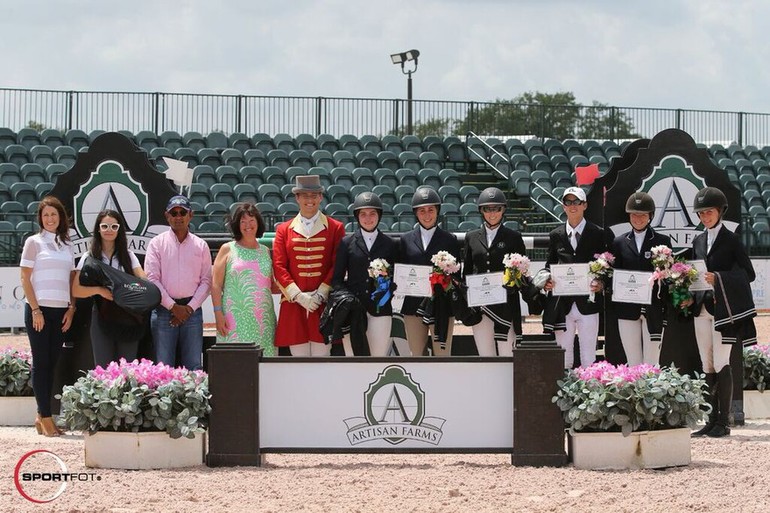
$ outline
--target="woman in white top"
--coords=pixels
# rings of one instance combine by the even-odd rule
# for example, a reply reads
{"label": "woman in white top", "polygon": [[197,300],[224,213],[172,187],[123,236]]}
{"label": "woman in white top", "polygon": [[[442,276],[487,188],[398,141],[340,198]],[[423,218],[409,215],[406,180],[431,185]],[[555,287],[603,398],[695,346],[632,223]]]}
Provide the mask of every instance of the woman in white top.
{"label": "woman in white top", "polygon": [[145,332],[145,324],[137,322],[113,302],[112,292],[105,287],[80,285],[80,273],[87,256],[91,256],[129,274],[146,279],[146,275],[134,253],[128,250],[125,222],[119,212],[112,210],[103,210],[97,216],[93,231],[93,236],[89,253],[84,254],[79,261],[73,284],[73,296],[79,298],[96,296],[91,316],[90,335],[95,365],[106,367],[110,362],[117,361],[121,358],[131,361],[137,358],[138,345]]}
{"label": "woman in white top", "polygon": [[51,416],[51,401],[53,393],[54,372],[64,341],[64,333],[70,329],[75,308],[70,295],[71,284],[74,272],[74,258],[68,235],[69,219],[62,203],[52,195],[41,199],[38,207],[37,218],[41,231],[26,240],[22,252],[20,265],[22,286],[26,297],[25,314],[25,323],[33,358],[32,379],[38,414],[35,424],[38,433],[47,436],[57,436],[62,433],[56,426]]}

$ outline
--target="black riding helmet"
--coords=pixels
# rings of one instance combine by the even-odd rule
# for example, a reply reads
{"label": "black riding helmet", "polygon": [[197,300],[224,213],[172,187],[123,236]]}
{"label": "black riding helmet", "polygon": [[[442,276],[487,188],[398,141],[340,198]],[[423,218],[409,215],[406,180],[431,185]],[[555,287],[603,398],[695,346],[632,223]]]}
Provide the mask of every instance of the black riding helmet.
{"label": "black riding helmet", "polygon": [[650,221],[652,220],[655,212],[655,204],[652,196],[645,192],[635,192],[627,200],[625,208],[625,212],[631,214],[641,214],[648,213],[650,216]]}
{"label": "black riding helmet", "polygon": [[499,188],[493,187],[488,187],[482,191],[477,199],[477,205],[479,209],[484,206],[493,206],[497,205],[502,206],[506,206],[507,202],[505,195]]}
{"label": "black riding helmet", "polygon": [[728,205],[727,199],[724,193],[720,190],[714,187],[706,187],[697,192],[693,204],[693,210],[696,213],[712,208],[717,208],[720,212],[720,217],[726,212]]}
{"label": "black riding helmet", "polygon": [[411,205],[413,210],[423,206],[436,205],[438,213],[440,213],[441,199],[435,190],[428,186],[419,186],[413,195]]}

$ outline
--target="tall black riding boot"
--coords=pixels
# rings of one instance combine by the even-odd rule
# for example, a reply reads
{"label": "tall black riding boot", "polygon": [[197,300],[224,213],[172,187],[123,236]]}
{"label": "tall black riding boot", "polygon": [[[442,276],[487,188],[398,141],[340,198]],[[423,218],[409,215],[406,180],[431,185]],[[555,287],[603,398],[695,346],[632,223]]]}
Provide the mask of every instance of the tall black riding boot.
{"label": "tall black riding boot", "polygon": [[697,431],[693,432],[691,436],[696,437],[707,435],[714,427],[716,423],[718,414],[717,387],[717,373],[707,373],[705,376],[705,382],[704,393],[707,394],[707,402],[711,405],[711,410],[708,416],[706,424],[704,427]]}
{"label": "tall black riding boot", "polygon": [[710,437],[722,437],[730,435],[729,421],[729,417],[732,401],[732,376],[731,367],[728,365],[721,369],[717,375],[718,383],[718,390],[717,395],[719,402],[719,413],[715,427],[706,435]]}

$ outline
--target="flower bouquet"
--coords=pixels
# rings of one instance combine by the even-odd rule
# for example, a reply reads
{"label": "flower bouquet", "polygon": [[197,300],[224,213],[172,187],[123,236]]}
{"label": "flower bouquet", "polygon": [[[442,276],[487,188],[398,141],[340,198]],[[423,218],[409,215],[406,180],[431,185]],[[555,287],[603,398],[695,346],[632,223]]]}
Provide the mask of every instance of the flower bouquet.
{"label": "flower bouquet", "polygon": [[392,279],[390,274],[391,266],[385,259],[379,258],[372,261],[369,266],[368,271],[369,276],[374,282],[374,290],[370,297],[375,303],[378,314],[380,308],[387,304],[391,297],[392,293],[391,294]]}
{"label": "flower bouquet", "polygon": [[433,267],[430,277],[430,281],[431,287],[435,294],[438,286],[444,292],[448,292],[454,286],[451,275],[459,271],[460,267],[455,257],[446,251],[440,251],[432,256],[431,260]]}
{"label": "flower bouquet", "polygon": [[614,366],[606,362],[599,362],[587,367],[568,370],[564,378],[558,381],[558,391],[552,400],[562,411],[564,420],[571,432],[622,432],[625,437],[636,431],[671,429],[687,426],[693,428],[711,408],[704,399],[703,388],[706,382],[702,379],[693,379],[688,375],[680,375],[674,367],[661,368],[644,364],[629,367],[625,365]]}
{"label": "flower bouquet", "polygon": [[764,393],[770,382],[770,345],[755,345],[743,349],[743,388],[746,390],[757,390]]}
{"label": "flower bouquet", "polygon": [[[613,254],[609,252],[602,252],[604,253],[594,255],[595,260],[589,262],[589,276],[594,280],[601,282],[604,288],[608,288],[611,284],[613,269],[615,258]],[[595,302],[595,294],[592,290],[589,294],[589,302]]]}
{"label": "flower bouquet", "polygon": [[654,270],[649,282],[658,284],[658,298],[660,298],[660,292],[665,281],[668,277],[669,270],[674,262],[673,251],[669,246],[662,245],[651,248],[651,260]]}
{"label": "flower bouquet", "polygon": [[14,397],[33,396],[31,381],[32,357],[30,352],[24,351],[20,351],[10,348],[0,351],[0,397]]}
{"label": "flower bouquet", "polygon": [[668,287],[668,291],[672,301],[673,306],[685,316],[691,314],[689,306],[684,303],[693,297],[689,289],[697,277],[698,273],[696,268],[682,260],[678,259],[670,266],[667,279],[665,281]]}
{"label": "flower bouquet", "polygon": [[61,395],[61,419],[67,429],[93,432],[104,430],[131,432],[166,431],[171,438],[194,438],[195,434],[204,432],[208,424],[208,416],[211,410],[207,374],[201,371],[191,371],[145,360],[128,362],[123,358],[118,362],[112,362],[106,368],[98,367],[77,380],[73,385],[65,386]]}
{"label": "flower bouquet", "polygon": [[518,288],[520,289],[526,285],[526,280],[529,275],[530,262],[529,258],[518,253],[511,253],[504,256],[503,262],[505,269],[503,279],[503,285],[508,288]]}

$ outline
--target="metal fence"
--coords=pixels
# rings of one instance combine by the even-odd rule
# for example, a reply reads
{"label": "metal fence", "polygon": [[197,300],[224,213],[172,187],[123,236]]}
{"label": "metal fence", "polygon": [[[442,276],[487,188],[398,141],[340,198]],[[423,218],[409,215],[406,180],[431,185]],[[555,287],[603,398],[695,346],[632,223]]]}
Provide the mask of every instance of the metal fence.
{"label": "metal fence", "polygon": [[503,137],[528,135],[538,137],[613,140],[648,138],[667,128],[678,128],[689,132],[697,142],[764,146],[770,144],[770,114],[695,110],[600,106],[517,104],[506,102],[477,102],[357,98],[297,97],[168,93],[67,91],[0,88],[0,126],[18,131],[32,123],[60,130],[79,129],[84,131],[103,130],[153,131],[200,132],[288,134],[294,136],[301,134],[366,135],[405,134],[408,109],[412,109],[415,135],[463,135],[470,130],[482,135]]}

